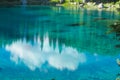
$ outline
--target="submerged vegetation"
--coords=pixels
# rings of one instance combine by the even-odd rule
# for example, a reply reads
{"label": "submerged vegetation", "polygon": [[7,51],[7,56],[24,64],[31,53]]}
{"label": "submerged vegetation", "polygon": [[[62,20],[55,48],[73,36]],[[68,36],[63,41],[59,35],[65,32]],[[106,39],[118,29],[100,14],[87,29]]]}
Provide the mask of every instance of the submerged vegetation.
{"label": "submerged vegetation", "polygon": [[[120,42],[120,21],[118,21],[110,25],[110,29],[111,27],[110,33],[113,32],[117,33],[116,34],[117,41],[118,39]],[[120,48],[120,44],[116,44],[115,48],[116,46],[116,48]]]}

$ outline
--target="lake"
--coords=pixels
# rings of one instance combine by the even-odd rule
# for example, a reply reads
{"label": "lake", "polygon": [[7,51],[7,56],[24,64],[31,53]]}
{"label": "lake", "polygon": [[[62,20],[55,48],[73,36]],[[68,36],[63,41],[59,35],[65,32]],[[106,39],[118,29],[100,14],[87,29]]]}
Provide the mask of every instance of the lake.
{"label": "lake", "polygon": [[120,15],[115,12],[106,11],[98,10],[88,10],[80,8],[72,7],[67,8],[61,7],[38,6],[17,6],[13,7],[1,7],[0,10],[0,79],[5,80],[114,80],[120,76],[120,67],[116,64],[116,59],[120,58],[120,48],[115,46],[120,44],[120,42],[117,37],[115,32],[110,32],[111,28],[109,26],[120,19]]}

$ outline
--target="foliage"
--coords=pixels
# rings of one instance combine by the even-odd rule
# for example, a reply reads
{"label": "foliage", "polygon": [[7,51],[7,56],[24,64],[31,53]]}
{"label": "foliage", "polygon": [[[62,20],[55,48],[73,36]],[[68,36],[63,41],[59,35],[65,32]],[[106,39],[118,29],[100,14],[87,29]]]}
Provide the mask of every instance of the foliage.
{"label": "foliage", "polygon": [[120,5],[120,0],[117,2],[115,3]]}
{"label": "foliage", "polygon": [[50,2],[59,2],[59,0],[50,0]]}
{"label": "foliage", "polygon": [[75,0],[75,2],[82,2],[82,0]]}

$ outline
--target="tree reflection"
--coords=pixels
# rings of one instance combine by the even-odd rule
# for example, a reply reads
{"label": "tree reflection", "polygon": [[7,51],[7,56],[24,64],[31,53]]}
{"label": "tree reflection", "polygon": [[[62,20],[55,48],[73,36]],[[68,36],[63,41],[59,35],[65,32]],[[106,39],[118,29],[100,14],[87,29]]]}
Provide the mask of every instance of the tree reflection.
{"label": "tree reflection", "polygon": [[53,46],[53,42],[51,46],[50,47],[49,40],[48,36],[46,36],[44,37],[43,48],[41,49],[40,45],[41,47],[41,42],[39,38],[36,43],[36,39],[31,45],[31,42],[28,42],[24,41],[24,42],[20,40],[20,41],[13,42],[12,44],[8,45],[6,45],[6,50],[9,51],[10,51],[11,55],[11,60],[15,62],[17,64],[22,61],[24,64],[28,66],[31,70],[35,70],[37,68],[41,68],[46,62],[51,66],[59,70],[67,69],[70,70],[76,70],[79,65],[79,63],[83,63],[86,62],[86,58],[85,54],[81,53],[80,53],[75,49],[71,47],[68,47],[64,45],[63,46],[61,53],[60,54],[58,44],[57,42],[54,50]]}

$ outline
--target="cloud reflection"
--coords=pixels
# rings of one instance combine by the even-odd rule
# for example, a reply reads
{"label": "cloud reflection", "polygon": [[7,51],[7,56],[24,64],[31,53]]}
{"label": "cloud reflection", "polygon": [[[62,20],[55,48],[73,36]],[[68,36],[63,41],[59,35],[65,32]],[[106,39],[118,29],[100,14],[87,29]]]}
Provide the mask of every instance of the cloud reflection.
{"label": "cloud reflection", "polygon": [[50,46],[49,44],[49,40],[48,36],[45,36],[44,38],[43,47],[41,50],[41,42],[39,36],[36,42],[36,44],[32,44],[29,42],[19,40],[15,42],[14,42],[10,45],[6,45],[6,48],[4,48],[8,51],[10,51],[11,55],[10,59],[16,63],[17,65],[20,62],[22,62],[32,70],[35,70],[37,68],[41,68],[46,62],[51,66],[57,69],[61,70],[65,69],[72,70],[76,70],[79,65],[79,63],[84,63],[86,61],[86,57],[85,54],[81,53],[77,53],[79,52],[75,49],[71,47],[68,47],[64,45],[61,52],[59,52],[59,49],[57,41],[56,43],[56,47],[54,50],[53,46]]}

